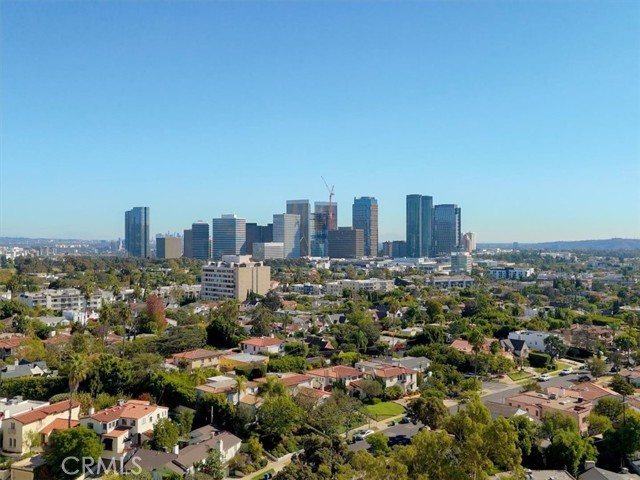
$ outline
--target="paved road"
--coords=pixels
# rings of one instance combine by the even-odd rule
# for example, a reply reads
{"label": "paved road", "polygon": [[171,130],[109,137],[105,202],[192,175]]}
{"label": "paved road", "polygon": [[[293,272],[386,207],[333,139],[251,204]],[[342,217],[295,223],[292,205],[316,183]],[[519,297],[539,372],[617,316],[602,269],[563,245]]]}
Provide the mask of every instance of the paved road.
{"label": "paved road", "polygon": [[[403,424],[397,424],[382,431],[390,440],[390,444],[397,442],[407,441],[413,437],[418,432],[422,425],[420,424],[414,425],[413,423]],[[353,444],[348,445],[349,450],[356,451],[366,449],[370,446],[365,440],[360,440]]]}
{"label": "paved road", "polygon": [[[521,391],[523,385],[506,385],[493,382],[483,382],[483,388],[487,393],[481,397],[484,402],[490,401],[498,403],[503,403],[504,399]],[[573,385],[576,383],[578,375],[575,374],[564,376],[556,376],[545,382],[540,382],[540,385],[543,389],[550,386],[559,387],[568,387]]]}

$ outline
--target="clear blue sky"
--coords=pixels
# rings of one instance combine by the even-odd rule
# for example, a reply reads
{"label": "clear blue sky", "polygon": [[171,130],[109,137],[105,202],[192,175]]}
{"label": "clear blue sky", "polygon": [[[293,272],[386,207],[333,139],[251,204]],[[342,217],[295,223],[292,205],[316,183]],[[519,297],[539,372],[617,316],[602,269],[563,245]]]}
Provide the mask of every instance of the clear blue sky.
{"label": "clear blue sky", "polygon": [[380,239],[404,239],[405,194],[433,194],[434,203],[458,203],[462,208],[463,230],[478,232],[479,241],[536,241],[640,236],[640,3],[636,1],[343,1],[311,2],[277,1],[5,1],[1,1],[0,236],[115,238],[123,236],[124,211],[134,206],[150,206],[152,232],[180,231],[195,221],[234,212],[250,221],[269,222],[272,214],[284,212],[286,199],[328,200],[321,174],[335,187],[340,225],[350,225],[353,196],[376,196],[380,206]]}

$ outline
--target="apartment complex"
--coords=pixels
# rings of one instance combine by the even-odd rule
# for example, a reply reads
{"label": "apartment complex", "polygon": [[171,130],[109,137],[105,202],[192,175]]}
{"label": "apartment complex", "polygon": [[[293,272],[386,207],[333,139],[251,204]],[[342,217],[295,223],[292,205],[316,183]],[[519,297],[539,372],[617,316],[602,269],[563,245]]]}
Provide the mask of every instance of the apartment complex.
{"label": "apartment complex", "polygon": [[264,266],[262,262],[254,262],[250,260],[250,256],[243,255],[239,256],[224,256],[220,262],[212,262],[202,268],[201,297],[206,300],[235,299],[245,301],[250,291],[264,296],[269,290],[270,286],[270,267]]}
{"label": "apartment complex", "polygon": [[72,288],[58,290],[48,289],[37,292],[24,292],[19,295],[18,300],[26,305],[30,308],[43,307],[49,308],[56,311],[69,310],[98,309],[102,306],[103,302],[109,302],[113,300],[113,293],[100,290],[91,294],[87,301],[84,294],[78,289]]}
{"label": "apartment complex", "polygon": [[354,229],[359,229],[363,231],[364,251],[364,256],[375,257],[378,253],[378,205],[377,200],[373,197],[354,198],[352,210],[352,225]]}

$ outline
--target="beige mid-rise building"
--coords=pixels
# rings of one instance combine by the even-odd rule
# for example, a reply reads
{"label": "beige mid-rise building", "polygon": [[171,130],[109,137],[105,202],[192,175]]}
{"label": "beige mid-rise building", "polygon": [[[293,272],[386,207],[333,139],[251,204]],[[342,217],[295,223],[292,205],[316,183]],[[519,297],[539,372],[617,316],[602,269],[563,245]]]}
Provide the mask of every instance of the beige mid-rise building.
{"label": "beige mid-rise building", "polygon": [[269,291],[271,279],[270,274],[270,267],[266,266],[261,262],[252,262],[249,255],[225,255],[221,262],[212,262],[202,268],[201,297],[206,300],[233,299],[245,301],[250,291],[264,296]]}

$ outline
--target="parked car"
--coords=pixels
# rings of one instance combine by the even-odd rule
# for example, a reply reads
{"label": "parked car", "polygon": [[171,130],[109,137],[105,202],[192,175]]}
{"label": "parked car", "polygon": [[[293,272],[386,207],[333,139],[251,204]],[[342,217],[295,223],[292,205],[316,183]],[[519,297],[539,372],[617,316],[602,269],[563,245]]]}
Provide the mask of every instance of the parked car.
{"label": "parked car", "polygon": [[406,416],[402,418],[399,423],[402,424],[407,424],[411,422],[411,418],[407,416]]}
{"label": "parked car", "polygon": [[589,382],[591,381],[591,377],[587,375],[582,375],[578,377],[577,381],[580,382]]}
{"label": "parked car", "polygon": [[620,367],[615,365],[614,365],[610,368],[610,372],[614,373],[619,372],[620,372]]}
{"label": "parked car", "polygon": [[545,373],[546,374],[543,374],[538,377],[538,381],[541,382],[548,381],[552,378],[551,377],[549,374]]}
{"label": "parked car", "polygon": [[353,438],[358,441],[361,440],[363,440],[368,436],[374,433],[374,431],[372,430],[361,430],[355,434]]}
{"label": "parked car", "polygon": [[571,368],[565,368],[561,370],[560,375],[563,376],[570,375],[574,373],[573,369]]}

